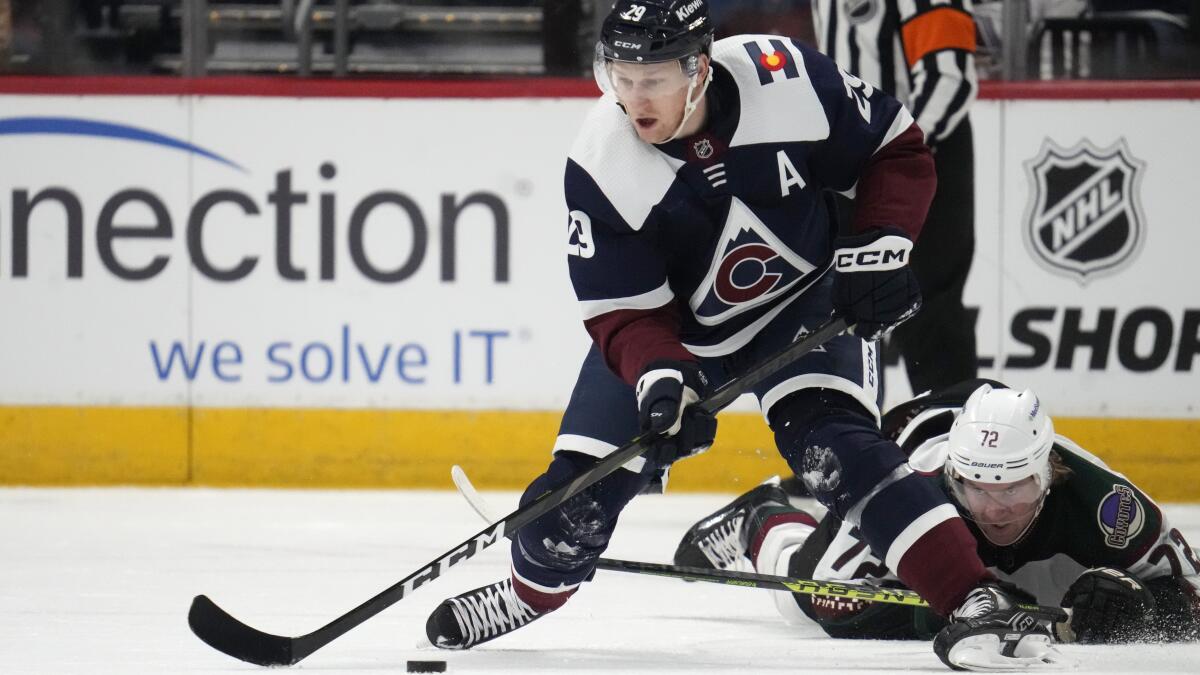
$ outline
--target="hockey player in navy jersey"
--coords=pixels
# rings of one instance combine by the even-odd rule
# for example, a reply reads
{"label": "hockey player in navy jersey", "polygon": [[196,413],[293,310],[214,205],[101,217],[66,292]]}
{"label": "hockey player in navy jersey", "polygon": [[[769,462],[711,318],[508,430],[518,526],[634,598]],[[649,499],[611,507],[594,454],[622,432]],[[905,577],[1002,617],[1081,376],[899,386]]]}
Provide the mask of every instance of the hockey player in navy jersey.
{"label": "hockey player in navy jersey", "polygon": [[[911,454],[910,465],[943,488],[967,519],[983,559],[998,578],[1019,584],[1037,603],[1066,607],[1071,620],[1054,628],[1061,641],[1097,644],[1200,639],[1200,560],[1179,531],[1172,527],[1155,502],[1134,484],[1069,439],[1055,434],[1053,424],[1034,392],[1009,389],[994,381],[970,380],[919,397],[889,411],[883,421],[884,432]],[[859,529],[829,514],[820,521],[793,507],[777,483],[768,482],[751,490],[691,528],[680,543],[674,562],[688,566],[729,568],[744,560],[761,573],[888,586],[900,584],[890,561],[875,554]],[[775,604],[789,623],[817,622],[831,637],[862,639],[935,639],[935,651],[951,667],[995,670],[996,654],[977,642],[987,641],[986,631],[964,640],[965,623],[949,627],[928,609],[777,592]],[[1028,666],[1066,665],[1046,637],[1033,635],[1019,648]],[[1001,641],[1008,632],[1006,627],[995,631]]]}
{"label": "hockey player in navy jersey", "polygon": [[[880,433],[877,339],[919,310],[921,293],[907,259],[935,189],[933,162],[920,130],[900,102],[843,71],[825,56],[786,37],[742,34],[713,43],[706,0],[621,0],[605,18],[595,58],[596,78],[603,91],[570,151],[565,172],[569,271],[592,344],[563,418],[550,467],[525,490],[522,503],[564,483],[643,430],[663,433],[656,447],[513,535],[511,577],[442,602],[426,623],[430,641],[443,649],[465,649],[520,628],[562,606],[592,574],[624,507],[635,495],[663,482],[671,462],[708,449],[717,423],[692,405],[710,390],[839,313],[854,327],[753,388],[782,456],[830,511],[857,525],[876,550],[886,552],[904,582],[927,598],[939,613],[982,622],[1004,621],[1008,590],[998,588],[976,553],[969,530],[939,490],[908,470],[902,451]],[[851,234],[840,237],[827,198],[834,192],[856,194],[857,208]]]}

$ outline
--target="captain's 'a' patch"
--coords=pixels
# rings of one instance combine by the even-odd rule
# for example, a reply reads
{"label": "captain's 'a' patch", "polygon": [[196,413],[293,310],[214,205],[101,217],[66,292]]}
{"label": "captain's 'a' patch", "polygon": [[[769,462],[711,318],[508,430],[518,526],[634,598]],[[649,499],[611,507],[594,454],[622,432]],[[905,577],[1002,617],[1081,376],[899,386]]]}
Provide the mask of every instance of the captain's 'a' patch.
{"label": "captain's 'a' patch", "polygon": [[768,85],[775,81],[799,77],[803,61],[800,52],[790,40],[779,38],[767,38],[763,37],[746,41],[743,46],[755,65],[761,85]]}

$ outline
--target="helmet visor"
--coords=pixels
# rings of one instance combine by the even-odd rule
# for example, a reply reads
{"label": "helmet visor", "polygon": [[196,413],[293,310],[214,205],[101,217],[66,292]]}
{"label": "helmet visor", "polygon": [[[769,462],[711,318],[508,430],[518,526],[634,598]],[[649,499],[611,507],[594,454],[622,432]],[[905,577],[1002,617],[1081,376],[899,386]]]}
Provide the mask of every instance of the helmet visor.
{"label": "helmet visor", "polygon": [[602,46],[598,44],[593,65],[593,69],[598,86],[603,92],[612,94],[623,104],[640,100],[670,98],[686,91],[696,72],[685,72],[684,61],[695,61],[695,56],[685,59],[651,63],[642,63],[612,60],[604,55]]}
{"label": "helmet visor", "polygon": [[974,481],[947,473],[947,482],[956,500],[964,509],[972,520],[981,525],[1005,525],[1027,521],[1037,514],[1047,493],[1046,487],[1039,476],[1030,476],[1011,483],[987,483]]}

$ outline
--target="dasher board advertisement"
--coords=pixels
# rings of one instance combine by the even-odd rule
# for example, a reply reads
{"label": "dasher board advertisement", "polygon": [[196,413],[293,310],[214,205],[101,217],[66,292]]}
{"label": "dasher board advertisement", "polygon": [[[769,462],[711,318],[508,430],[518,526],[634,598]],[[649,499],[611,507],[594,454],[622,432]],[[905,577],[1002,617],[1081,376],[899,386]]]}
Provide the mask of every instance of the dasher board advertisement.
{"label": "dasher board advertisement", "polygon": [[[0,355],[0,405],[160,405],[435,409],[559,410],[564,406],[587,341],[564,265],[568,222],[560,185],[566,152],[590,99],[347,99],[196,96],[4,96],[0,130],[0,309],[10,323]],[[1200,232],[1189,196],[1200,137],[1160,130],[1194,128],[1200,108],[1191,100],[1032,101],[985,100],[975,106],[977,245],[966,301],[977,309],[982,374],[1036,389],[1062,416],[1190,418],[1197,414],[1195,373],[1200,355],[1200,303],[1194,287]],[[899,368],[891,368],[889,403],[908,394]]]}

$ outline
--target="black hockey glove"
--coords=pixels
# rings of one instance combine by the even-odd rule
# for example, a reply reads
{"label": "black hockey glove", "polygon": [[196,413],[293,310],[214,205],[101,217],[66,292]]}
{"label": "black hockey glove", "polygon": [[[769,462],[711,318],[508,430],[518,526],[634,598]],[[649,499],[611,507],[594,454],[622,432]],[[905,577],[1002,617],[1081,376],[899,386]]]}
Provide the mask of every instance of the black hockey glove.
{"label": "black hockey glove", "polygon": [[[1072,584],[1064,595],[1061,605],[1071,611],[1070,630],[1075,640],[1082,643],[1117,643],[1135,640],[1142,633],[1155,608],[1155,598],[1146,586],[1132,575],[1120,569],[1101,567],[1084,571]],[[1069,640],[1071,634],[1060,636]]]}
{"label": "black hockey glove", "polygon": [[840,237],[835,240],[833,294],[834,313],[845,318],[853,325],[853,334],[867,341],[877,340],[918,312],[922,301],[918,282],[909,264],[911,256],[912,242],[902,230],[894,227],[885,227],[862,234],[846,237]]}
{"label": "black hockey glove", "polygon": [[697,363],[685,361],[662,360],[649,363],[643,371],[636,386],[640,430],[658,432],[664,435],[644,457],[663,465],[703,452],[711,446],[715,437],[717,422],[715,417],[692,405],[707,393],[708,383]]}

